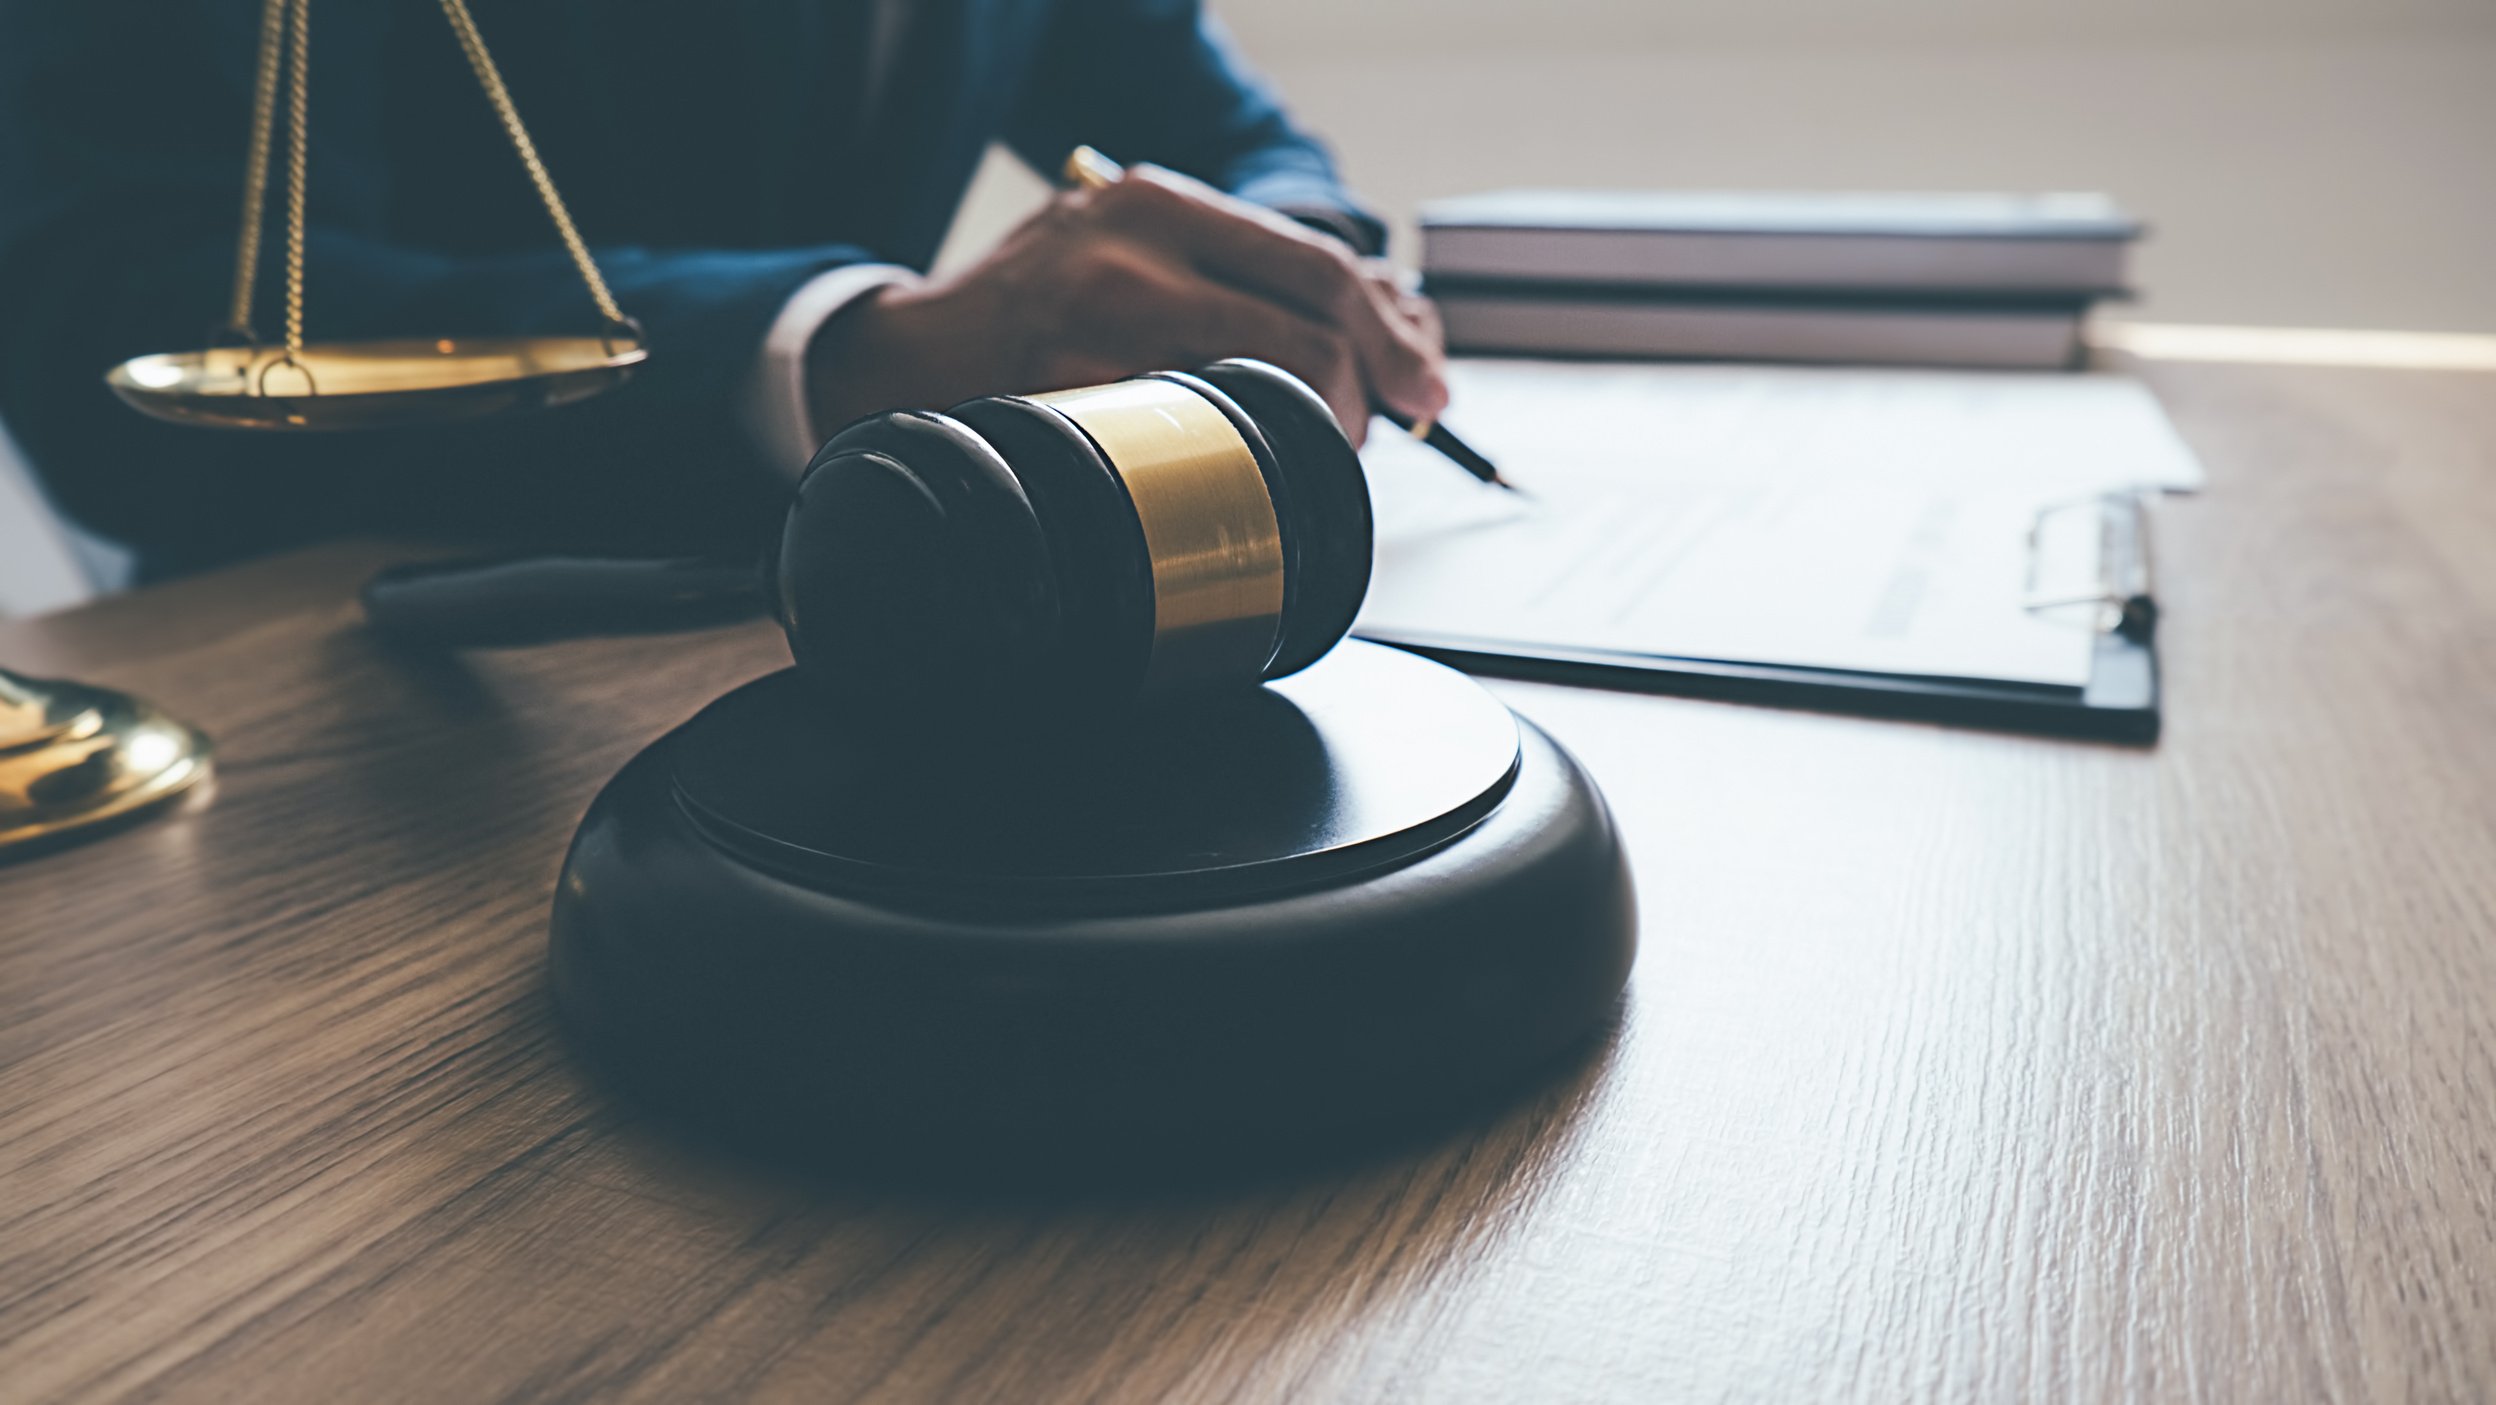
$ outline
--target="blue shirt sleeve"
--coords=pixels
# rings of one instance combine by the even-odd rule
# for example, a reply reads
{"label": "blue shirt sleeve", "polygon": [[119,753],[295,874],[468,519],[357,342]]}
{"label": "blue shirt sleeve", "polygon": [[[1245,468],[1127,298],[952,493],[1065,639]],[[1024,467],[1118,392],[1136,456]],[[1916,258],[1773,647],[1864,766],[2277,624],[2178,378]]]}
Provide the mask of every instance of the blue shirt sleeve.
{"label": "blue shirt sleeve", "polygon": [[1052,175],[1072,147],[1086,143],[1125,163],[1150,162],[1184,172],[1234,194],[1320,223],[1368,254],[1384,250],[1384,225],[1345,191],[1328,148],[1293,122],[1268,84],[1245,63],[1224,28],[1194,0],[1072,0],[1058,7],[1005,133],[1013,150],[1035,168]]}

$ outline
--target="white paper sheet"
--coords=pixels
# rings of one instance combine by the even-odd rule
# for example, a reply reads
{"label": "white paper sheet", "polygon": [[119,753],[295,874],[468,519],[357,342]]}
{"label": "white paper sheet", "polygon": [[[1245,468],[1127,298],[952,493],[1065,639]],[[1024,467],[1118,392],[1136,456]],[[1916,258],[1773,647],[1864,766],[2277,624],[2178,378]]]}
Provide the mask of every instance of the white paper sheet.
{"label": "white paper sheet", "polygon": [[2089,631],[2027,610],[2029,533],[2041,509],[2121,487],[2196,487],[2201,470],[2143,387],[2118,377],[1468,360],[1454,367],[1451,424],[1533,494],[1527,499],[1475,484],[1433,453],[1382,425],[1365,456],[1379,522],[1378,570],[1358,629],[1375,636],[1457,640],[2073,686],[2086,684],[2094,652]]}

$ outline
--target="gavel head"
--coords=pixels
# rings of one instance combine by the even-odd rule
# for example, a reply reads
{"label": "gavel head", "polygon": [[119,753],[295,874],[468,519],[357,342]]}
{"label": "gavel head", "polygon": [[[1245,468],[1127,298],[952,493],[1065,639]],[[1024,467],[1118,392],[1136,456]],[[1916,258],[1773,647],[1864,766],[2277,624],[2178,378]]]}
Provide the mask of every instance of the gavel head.
{"label": "gavel head", "polygon": [[1368,589],[1373,519],[1360,463],[1325,403],[1296,378],[1262,362],[1234,361],[1042,396],[978,398],[945,412],[893,412],[854,423],[823,446],[806,470],[766,566],[766,579],[801,673],[840,704],[922,718],[976,717],[1043,722],[1119,715],[1140,704],[1284,676],[1311,664],[1346,634]]}

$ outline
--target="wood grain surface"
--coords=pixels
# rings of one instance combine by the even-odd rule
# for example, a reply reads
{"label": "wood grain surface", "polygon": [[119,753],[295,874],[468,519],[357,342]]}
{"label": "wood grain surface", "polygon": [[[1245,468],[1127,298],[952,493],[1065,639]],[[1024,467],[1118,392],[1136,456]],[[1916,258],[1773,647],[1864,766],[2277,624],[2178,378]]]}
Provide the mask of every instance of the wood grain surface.
{"label": "wood grain surface", "polygon": [[1379,1159],[1226,1190],[1017,1203],[841,1188],[729,1162],[670,1140],[585,1083],[549,1025],[542,931],[562,843],[596,786],[650,736],[783,656],[770,630],[569,645],[426,665],[390,658],[359,632],[350,590],[382,551],[335,547],[0,629],[0,660],[143,691],[213,731],[224,769],[212,800],[104,842],[0,868],[0,1398],[291,1401],[693,1400],[2454,1400],[2496,1399],[2496,374],[2193,365],[2148,370],[2212,472],[2209,492],[2160,512],[2167,738],[2153,751],[1536,685],[1499,689],[1575,749],[1607,789],[1635,854],[1645,942],[1622,1028],[1599,1051],[1474,1129]]}

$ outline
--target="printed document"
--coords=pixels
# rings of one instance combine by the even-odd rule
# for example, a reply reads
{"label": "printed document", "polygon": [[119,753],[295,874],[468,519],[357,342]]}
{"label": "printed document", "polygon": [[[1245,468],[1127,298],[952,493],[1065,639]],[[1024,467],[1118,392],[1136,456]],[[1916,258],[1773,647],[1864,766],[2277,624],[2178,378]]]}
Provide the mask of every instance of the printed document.
{"label": "printed document", "polygon": [[[1467,359],[1452,365],[1449,425],[1495,461],[1526,495],[1482,485],[1381,421],[1364,455],[1379,527],[1375,578],[1356,631],[1374,637],[1496,653],[1509,646],[2082,687],[2093,665],[2094,634],[2065,617],[2033,611],[2032,536],[2059,511],[2112,491],[2193,489],[2202,471],[2145,387],[2117,375],[1979,373]],[[2063,561],[2056,574],[2093,577],[2094,563]]]}

